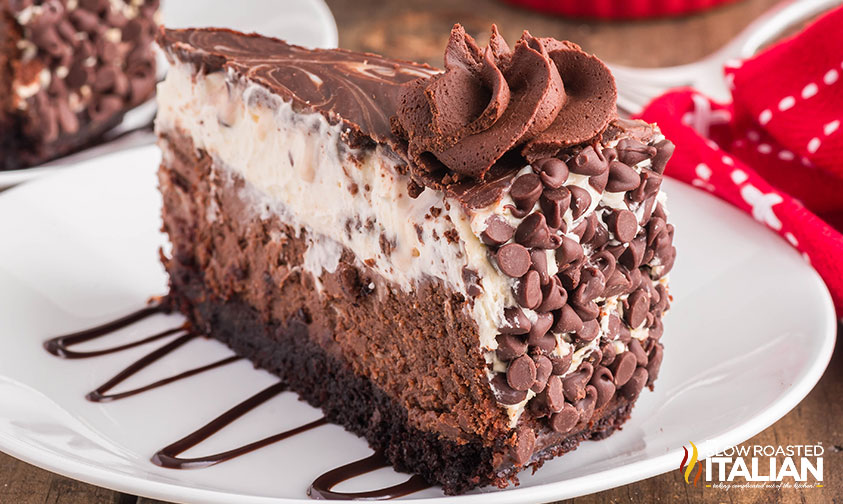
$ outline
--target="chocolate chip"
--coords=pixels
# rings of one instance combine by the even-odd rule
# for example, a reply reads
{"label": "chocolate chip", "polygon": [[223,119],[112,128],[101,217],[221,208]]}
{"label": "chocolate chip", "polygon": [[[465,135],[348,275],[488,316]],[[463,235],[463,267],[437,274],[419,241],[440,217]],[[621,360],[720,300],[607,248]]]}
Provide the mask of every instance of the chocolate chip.
{"label": "chocolate chip", "polygon": [[616,259],[612,254],[607,251],[603,250],[592,255],[591,261],[602,274],[604,279],[609,279],[615,271],[616,265]]}
{"label": "chocolate chip", "polygon": [[609,167],[609,178],[605,189],[610,192],[625,192],[638,188],[641,182],[641,178],[636,170],[625,164],[619,161],[613,161]]}
{"label": "chocolate chip", "polygon": [[597,392],[596,408],[600,408],[607,404],[611,400],[614,395],[616,388],[613,382],[614,379],[609,369],[604,366],[601,366],[596,368],[594,373],[589,383],[594,386]]}
{"label": "chocolate chip", "polygon": [[587,146],[578,154],[568,161],[568,167],[571,172],[582,175],[589,176],[597,175],[605,171],[608,166],[606,159],[596,152],[592,146]]}
{"label": "chocolate chip", "polygon": [[599,193],[603,193],[607,186],[609,179],[609,174],[608,170],[597,175],[590,177],[588,181],[590,186],[595,189],[595,191]]}
{"label": "chocolate chip", "polygon": [[627,278],[620,270],[616,269],[609,278],[606,283],[606,286],[602,295],[604,297],[609,297],[622,294],[630,291],[630,284]]}
{"label": "chocolate chip", "polygon": [[596,319],[598,315],[600,310],[598,305],[593,301],[591,301],[585,304],[572,304],[573,307],[580,319],[584,321],[588,321]]}
{"label": "chocolate chip", "polygon": [[93,70],[85,66],[82,61],[75,63],[69,68],[67,76],[65,78],[65,83],[69,89],[74,90],[78,89],[93,78]]}
{"label": "chocolate chip", "polygon": [[506,374],[507,382],[509,386],[515,390],[522,391],[528,390],[534,383],[536,376],[536,367],[532,358],[526,355],[523,355],[510,362]]}
{"label": "chocolate chip", "polygon": [[555,336],[551,333],[547,333],[537,341],[535,347],[542,351],[547,353],[555,351],[557,345],[557,341]]}
{"label": "chocolate chip", "polygon": [[599,348],[595,348],[591,352],[586,359],[589,362],[596,368],[601,362],[603,357],[602,350]]}
{"label": "chocolate chip", "polygon": [[571,196],[570,207],[572,211],[572,218],[575,220],[582,216],[590,207],[592,200],[590,193],[587,190],[575,185],[568,186]]}
{"label": "chocolate chip", "polygon": [[623,352],[617,356],[610,368],[614,377],[614,382],[617,387],[623,386],[632,376],[636,368],[636,360],[635,356],[628,352]]}
{"label": "chocolate chip", "polygon": [[59,57],[66,45],[62,43],[57,31],[52,26],[46,26],[37,30],[33,30],[30,37],[33,43],[34,43],[42,50],[54,57]]}
{"label": "chocolate chip", "polygon": [[558,376],[550,376],[542,392],[534,399],[535,403],[534,410],[540,416],[548,416],[558,412],[564,408],[565,404],[562,381]]}
{"label": "chocolate chip", "polygon": [[630,138],[622,138],[615,147],[618,153],[618,160],[623,163],[631,166],[655,156],[657,152],[656,148],[642,143],[637,140]]}
{"label": "chocolate chip", "polygon": [[639,183],[637,187],[626,195],[632,201],[637,202],[641,202],[655,196],[659,191],[663,178],[663,176],[652,170],[646,169],[642,169],[639,179]]}
{"label": "chocolate chip", "polygon": [[104,121],[110,118],[123,107],[123,100],[116,96],[112,95],[103,95],[94,99],[87,109],[90,118],[92,122],[99,122]]}
{"label": "chocolate chip", "polygon": [[[610,365],[614,360],[617,354],[615,348],[613,341],[608,341],[601,346],[600,349],[602,353],[602,359],[600,360],[600,364],[606,366]],[[610,339],[614,337],[611,334],[611,327],[608,335],[606,336]],[[614,320],[618,321],[619,324],[619,319],[615,316]]]}
{"label": "chocolate chip", "polygon": [[542,302],[536,310],[540,313],[555,311],[563,307],[567,301],[567,292],[562,288],[561,281],[555,276],[554,279],[542,288]]}
{"label": "chocolate chip", "polygon": [[549,243],[550,233],[543,214],[539,213],[533,213],[525,218],[519,225],[515,234],[515,240],[526,247],[531,248],[550,248],[546,246]]}
{"label": "chocolate chip", "polygon": [[584,305],[601,295],[605,286],[605,280],[600,270],[595,267],[583,268],[581,275],[580,282],[571,299],[574,305]]}
{"label": "chocolate chip", "polygon": [[622,395],[629,400],[633,400],[638,397],[638,396],[648,381],[648,373],[646,369],[642,367],[638,367],[629,380],[620,390],[621,395]]}
{"label": "chocolate chip", "polygon": [[625,324],[621,322],[618,338],[621,342],[628,345],[632,338],[631,333],[629,327]]}
{"label": "chocolate chip", "polygon": [[573,356],[573,352],[570,352],[565,355],[566,356],[560,357],[552,353],[549,357],[553,366],[552,373],[554,375],[563,375],[567,373],[571,365],[572,360]]}
{"label": "chocolate chip", "polygon": [[661,344],[656,343],[650,350],[646,367],[648,374],[648,385],[651,385],[657,378],[663,358],[663,348]]}
{"label": "chocolate chip", "polygon": [[545,286],[551,281],[548,273],[547,260],[547,254],[545,250],[541,249],[535,249],[530,251],[531,264],[531,268],[535,270],[539,274],[541,285]]}
{"label": "chocolate chip", "polygon": [[648,358],[646,353],[641,345],[640,341],[636,339],[632,339],[628,345],[629,352],[635,356],[636,360],[637,366],[647,366]]}
{"label": "chocolate chip", "polygon": [[95,33],[100,26],[100,19],[94,14],[85,10],[79,9],[75,9],[69,13],[69,18],[74,27],[81,32],[91,33]]}
{"label": "chocolate chip", "polygon": [[652,340],[656,341],[660,339],[663,334],[664,329],[662,320],[660,318],[656,318],[653,323],[653,325],[649,328],[648,335]]}
{"label": "chocolate chip", "polygon": [[549,188],[553,189],[560,188],[568,178],[569,174],[568,168],[565,162],[557,158],[546,158],[533,164],[533,168],[537,171],[544,185]]}
{"label": "chocolate chip", "polygon": [[655,284],[655,289],[657,292],[659,297],[657,307],[656,305],[655,309],[658,313],[662,313],[668,309],[670,302],[669,295],[665,286],[660,283]]}
{"label": "chocolate chip", "polygon": [[605,159],[609,163],[618,159],[618,153],[616,149],[612,148],[602,148],[602,154]]}
{"label": "chocolate chip", "polygon": [[536,271],[531,270],[519,280],[516,295],[516,299],[521,306],[528,309],[534,309],[542,302],[542,293],[539,275]]}
{"label": "chocolate chip", "polygon": [[656,155],[652,158],[651,165],[651,169],[661,174],[665,169],[667,163],[674,153],[675,145],[670,141],[665,139],[655,144],[655,148],[657,149]]}
{"label": "chocolate chip", "polygon": [[593,340],[599,335],[600,329],[598,322],[595,320],[588,320],[583,323],[583,328],[575,333],[576,338],[580,341],[589,342]]}
{"label": "chocolate chip", "polygon": [[647,240],[646,242],[648,247],[652,246],[652,245],[655,240],[661,233],[666,231],[666,224],[665,220],[659,217],[654,217],[647,223]]}
{"label": "chocolate chip", "polygon": [[543,188],[541,178],[537,175],[533,173],[527,173],[516,178],[510,190],[510,195],[514,202],[517,208],[527,211],[532,209],[535,204],[538,200],[542,193]]}
{"label": "chocolate chip", "polygon": [[504,218],[498,215],[492,215],[485,221],[486,229],[482,232],[480,237],[483,242],[487,245],[497,246],[507,242],[512,238],[515,232],[515,228],[507,223]]}
{"label": "chocolate chip", "polygon": [[564,288],[569,291],[573,291],[580,282],[582,260],[570,265],[557,274],[557,276],[560,280]]}
{"label": "chocolate chip", "polygon": [[638,328],[645,321],[649,308],[649,299],[645,289],[639,289],[630,294],[624,306],[624,318],[631,328]]}
{"label": "chocolate chip", "polygon": [[566,265],[570,264],[578,260],[584,256],[584,253],[581,245],[576,241],[564,235],[562,238],[560,247],[556,249],[556,259],[560,267]]}
{"label": "chocolate chip", "polygon": [[629,210],[624,209],[613,211],[607,215],[606,219],[609,229],[616,239],[622,243],[628,243],[636,236],[638,229],[638,222],[634,213]]}
{"label": "chocolate chip", "polygon": [[522,336],[503,334],[499,334],[496,338],[498,346],[496,353],[499,358],[504,361],[510,361],[525,354],[528,347]]}
{"label": "chocolate chip", "polygon": [[583,327],[583,322],[574,310],[570,305],[565,305],[560,310],[555,326],[553,327],[553,331],[566,333],[580,331]]}
{"label": "chocolate chip", "polygon": [[132,104],[137,104],[143,102],[153,91],[156,83],[154,69],[153,65],[149,62],[144,63],[131,66],[127,69],[126,73],[129,79],[129,84],[131,100]]}
{"label": "chocolate chip", "polygon": [[545,216],[548,226],[552,229],[560,229],[564,224],[564,215],[566,211],[570,206],[571,198],[571,193],[567,188],[563,187],[556,189],[548,189],[543,192],[539,201],[541,209]]}
{"label": "chocolate chip", "polygon": [[128,21],[122,30],[122,42],[133,42],[141,38],[144,32],[144,27],[140,20],[136,18]]}
{"label": "chocolate chip", "polygon": [[596,213],[591,213],[581,221],[579,225],[573,229],[573,233],[579,237],[579,242],[582,244],[588,243],[594,236],[596,232],[596,228],[598,227],[597,217]]}
{"label": "chocolate chip", "polygon": [[503,327],[498,328],[499,332],[503,334],[509,334],[514,335],[527,334],[531,328],[531,322],[519,307],[509,307],[504,310],[504,314],[506,322]]}
{"label": "chocolate chip", "polygon": [[553,324],[553,315],[550,313],[538,313],[535,322],[532,323],[531,331],[528,334],[527,344],[537,346],[540,341],[548,332]]}
{"label": "chocolate chip", "polygon": [[550,425],[553,430],[564,434],[570,432],[579,421],[579,411],[571,404],[566,403],[561,411],[553,415],[550,421]]}
{"label": "chocolate chip", "polygon": [[585,396],[574,404],[574,405],[579,412],[581,421],[589,421],[593,415],[596,406],[598,395],[596,388],[592,385],[588,385],[585,389]]}
{"label": "chocolate chip", "polygon": [[72,134],[79,130],[79,121],[77,115],[71,111],[67,102],[63,100],[60,100],[56,102],[57,115],[58,123],[63,133],[68,134]]}
{"label": "chocolate chip", "polygon": [[[535,393],[540,393],[547,389],[548,381],[552,374],[553,366],[551,360],[547,357],[543,355],[538,355],[533,357],[536,367],[536,379],[531,389]],[[559,395],[561,396],[561,383],[557,377],[554,377],[554,381],[558,382]]]}
{"label": "chocolate chip", "polygon": [[592,237],[588,243],[594,251],[602,248],[608,243],[610,238],[609,233],[605,226],[601,225],[596,225],[594,228],[594,232]]}
{"label": "chocolate chip", "polygon": [[501,247],[495,255],[498,267],[505,274],[511,277],[516,278],[522,277],[529,271],[531,264],[530,252],[523,246],[517,243],[511,243]]}
{"label": "chocolate chip", "polygon": [[585,397],[585,389],[593,373],[593,366],[589,363],[583,362],[578,370],[563,378],[563,390],[565,398],[572,403],[584,397]]}
{"label": "chocolate chip", "polygon": [[515,442],[512,448],[511,453],[513,460],[516,465],[525,465],[531,458],[535,448],[536,438],[535,433],[532,428],[526,426],[522,426],[517,429],[515,436]]}
{"label": "chocolate chip", "polygon": [[499,373],[495,375],[492,381],[493,388],[497,401],[506,405],[513,405],[521,402],[527,397],[527,390],[519,391],[514,389],[508,385],[507,380],[504,374]]}
{"label": "chocolate chip", "polygon": [[618,262],[631,270],[637,269],[642,263],[643,257],[646,247],[646,237],[642,234],[629,242],[626,250],[622,253],[618,259]]}

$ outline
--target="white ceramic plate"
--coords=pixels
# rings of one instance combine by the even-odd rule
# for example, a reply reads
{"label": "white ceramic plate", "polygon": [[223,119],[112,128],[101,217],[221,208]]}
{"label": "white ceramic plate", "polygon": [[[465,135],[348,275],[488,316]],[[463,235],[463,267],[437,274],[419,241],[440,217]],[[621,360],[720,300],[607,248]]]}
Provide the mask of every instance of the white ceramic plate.
{"label": "white ceramic plate", "polygon": [[[163,25],[172,28],[200,27],[204,26],[225,27],[246,32],[255,32],[279,38],[304,46],[330,48],[336,47],[338,40],[337,28],[333,16],[323,0],[169,0],[162,2],[161,17]],[[100,155],[105,150],[112,151],[126,146],[126,141],[115,145],[99,146],[35,167],[18,170],[0,171],[0,189],[13,186],[45,175],[60,167],[65,166]],[[154,113],[154,107],[142,107],[134,115],[128,114],[120,128],[130,129],[146,125]],[[163,56],[159,58],[160,69],[166,68],[166,61]]]}
{"label": "white ceramic plate", "polygon": [[[149,295],[165,293],[166,277],[156,255],[162,242],[155,172],[159,154],[153,146],[107,155],[0,194],[0,449],[38,466],[98,485],[165,500],[216,503],[261,503],[304,500],[307,487],[320,473],[371,453],[364,442],[334,425],[323,426],[217,466],[195,470],[167,470],[151,464],[148,458],[158,449],[187,434],[230,407],[275,381],[273,377],[243,361],[134,397],[110,403],[89,403],[83,396],[159,343],[91,360],[64,361],[47,354],[40,345],[48,337],[92,326],[141,307]],[[675,302],[666,322],[664,364],[654,392],[644,391],[625,428],[604,441],[584,443],[578,450],[548,463],[534,475],[521,475],[521,486],[510,490],[480,489],[458,500],[485,504],[558,500],[628,483],[678,468],[687,441],[695,441],[704,456],[747,439],[770,425],[796,405],[819,379],[829,360],[836,332],[831,300],[821,280],[796,252],[773,234],[735,210],[703,193],[667,180],[672,221],[676,224],[679,259],[671,280]],[[197,456],[233,447],[317,418],[320,413],[285,392],[186,454]],[[154,374],[138,374],[121,389],[229,355],[229,349],[211,340],[196,340],[156,365]],[[374,489],[407,478],[385,469],[337,487],[347,491]],[[159,315],[120,333],[128,338],[178,324],[180,317]],[[443,495],[435,487],[406,498],[435,499]],[[103,348],[115,340],[88,344]]]}

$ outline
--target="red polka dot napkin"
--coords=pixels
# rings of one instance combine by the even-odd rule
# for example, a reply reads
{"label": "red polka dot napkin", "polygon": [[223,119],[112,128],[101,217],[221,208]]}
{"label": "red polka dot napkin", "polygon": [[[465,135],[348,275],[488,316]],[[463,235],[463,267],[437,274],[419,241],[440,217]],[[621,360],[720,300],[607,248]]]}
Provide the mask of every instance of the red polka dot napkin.
{"label": "red polka dot napkin", "polygon": [[732,104],[718,104],[692,89],[675,90],[653,101],[640,116],[645,120],[658,123],[665,135],[678,146],[665,174],[716,195],[749,213],[758,221],[776,232],[802,253],[823,278],[830,289],[839,316],[843,314],[843,150],[843,8],[838,8],[819,19],[799,34],[774,46],[745,61],[730,63],[725,71],[733,96]]}

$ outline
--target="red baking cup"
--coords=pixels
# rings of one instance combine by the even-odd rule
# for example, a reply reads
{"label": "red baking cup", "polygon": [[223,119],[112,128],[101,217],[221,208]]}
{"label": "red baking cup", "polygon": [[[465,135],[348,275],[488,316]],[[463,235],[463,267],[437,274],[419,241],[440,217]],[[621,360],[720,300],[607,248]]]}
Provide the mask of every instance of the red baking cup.
{"label": "red baking cup", "polygon": [[522,7],[544,12],[566,16],[607,19],[635,19],[676,16],[706,9],[719,5],[737,1],[735,0],[504,0],[508,3]]}

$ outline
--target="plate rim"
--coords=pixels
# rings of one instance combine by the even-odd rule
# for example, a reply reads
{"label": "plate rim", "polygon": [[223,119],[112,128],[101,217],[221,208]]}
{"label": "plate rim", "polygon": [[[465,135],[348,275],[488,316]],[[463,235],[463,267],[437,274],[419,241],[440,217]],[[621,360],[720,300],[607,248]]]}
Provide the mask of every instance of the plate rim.
{"label": "plate rim", "polygon": [[[197,500],[210,503],[227,503],[236,498],[238,502],[259,504],[274,503],[301,503],[311,501],[305,496],[298,498],[261,496],[189,487],[179,484],[145,480],[137,476],[124,475],[101,466],[56,456],[45,450],[0,431],[0,450],[23,461],[52,472],[84,482],[118,491],[147,497],[180,502],[191,502]],[[561,481],[544,483],[528,487],[519,487],[444,498],[465,503],[482,502],[488,504],[536,500],[544,501],[558,499],[557,493],[563,488],[567,499],[622,486],[668,472],[676,468],[676,461],[681,459],[682,449],[678,447],[661,455],[625,464],[622,471],[612,468]],[[713,446],[732,446],[747,440],[776,422],[798,405],[811,391],[823,375],[831,359],[836,342],[837,320],[830,292],[818,273],[808,266],[807,271],[822,303],[820,309],[827,315],[822,322],[821,344],[816,351],[817,358],[803,370],[801,379],[794,382],[780,398],[745,422],[711,439],[700,449],[700,460],[712,454],[705,450]],[[129,156],[136,152],[157,149],[156,145],[145,145],[117,151],[79,163],[67,168],[84,168],[91,163],[117,156]],[[0,194],[0,203],[19,192],[38,191],[39,185],[53,183],[49,176],[27,184],[17,186]],[[441,502],[444,497],[428,497],[413,499],[411,494],[406,500],[421,503]],[[39,394],[44,394],[5,376],[3,381]],[[729,207],[728,203],[696,189],[697,194],[703,194],[716,200],[718,204]],[[72,170],[62,170],[52,176],[73,177]],[[600,481],[600,485],[588,484],[595,479]],[[785,243],[779,242],[781,247],[791,248]],[[690,190],[695,188],[686,184],[681,184]],[[681,183],[672,178],[670,183]]]}

